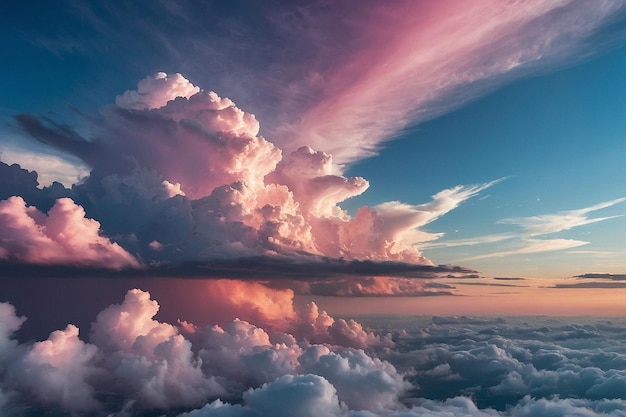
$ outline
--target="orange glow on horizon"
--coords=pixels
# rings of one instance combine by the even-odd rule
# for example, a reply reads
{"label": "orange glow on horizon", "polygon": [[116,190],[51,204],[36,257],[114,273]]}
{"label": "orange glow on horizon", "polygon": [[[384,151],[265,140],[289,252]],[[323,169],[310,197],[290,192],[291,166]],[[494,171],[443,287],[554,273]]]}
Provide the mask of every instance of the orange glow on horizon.
{"label": "orange glow on horizon", "polygon": [[566,316],[605,316],[610,317],[626,315],[626,289],[562,288],[520,288],[497,290],[492,287],[490,294],[484,291],[469,295],[453,296],[407,297],[357,297],[353,298],[343,297],[318,297],[304,296],[296,297],[297,301],[303,302],[312,299],[322,308],[335,315],[373,315],[377,314],[402,315],[484,315],[509,316],[513,315],[532,316],[543,315]]}

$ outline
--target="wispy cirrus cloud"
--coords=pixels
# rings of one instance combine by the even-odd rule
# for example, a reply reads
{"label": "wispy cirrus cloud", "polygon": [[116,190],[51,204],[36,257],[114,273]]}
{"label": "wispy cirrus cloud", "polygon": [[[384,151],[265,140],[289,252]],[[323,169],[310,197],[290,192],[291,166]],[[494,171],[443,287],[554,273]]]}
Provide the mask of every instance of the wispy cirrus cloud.
{"label": "wispy cirrus cloud", "polygon": [[425,249],[446,248],[462,246],[471,246],[483,244],[489,244],[496,243],[516,238],[518,234],[510,233],[502,233],[498,234],[493,234],[464,239],[458,239],[446,241],[442,241],[427,243],[421,248]]}
{"label": "wispy cirrus cloud", "polygon": [[527,254],[547,252],[571,249],[586,245],[591,242],[581,240],[557,238],[551,239],[542,239],[537,237],[568,231],[574,228],[620,217],[624,215],[618,215],[599,217],[589,217],[590,214],[599,210],[611,207],[624,202],[626,198],[619,198],[580,209],[563,211],[552,214],[546,214],[526,217],[506,218],[495,222],[498,224],[515,226],[521,230],[517,232],[511,232],[481,236],[473,238],[455,240],[432,243],[427,249],[500,243],[507,242],[515,246],[511,249],[491,252],[458,260],[460,262]]}
{"label": "wispy cirrus cloud", "polygon": [[525,233],[531,236],[537,236],[556,233],[568,230],[577,227],[623,216],[619,215],[604,217],[589,218],[589,214],[602,209],[607,208],[626,201],[626,198],[620,198],[601,203],[584,208],[575,210],[563,211],[553,214],[542,215],[526,217],[508,218],[500,220],[496,223],[514,225],[522,228]]}
{"label": "wispy cirrus cloud", "polygon": [[589,243],[585,241],[570,239],[550,239],[546,240],[534,239],[528,239],[523,241],[518,249],[488,253],[473,257],[463,259],[460,261],[472,261],[491,258],[502,257],[524,254],[529,254],[554,251],[569,249],[585,245]]}

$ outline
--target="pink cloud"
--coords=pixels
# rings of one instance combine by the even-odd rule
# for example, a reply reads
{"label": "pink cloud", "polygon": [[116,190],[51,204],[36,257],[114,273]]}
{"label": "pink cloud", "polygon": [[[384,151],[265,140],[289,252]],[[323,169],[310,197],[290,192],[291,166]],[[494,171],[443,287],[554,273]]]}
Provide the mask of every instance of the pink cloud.
{"label": "pink cloud", "polygon": [[137,90],[118,97],[117,105],[103,109],[103,122],[96,127],[95,139],[84,143],[26,117],[17,119],[36,136],[60,148],[72,150],[95,168],[88,179],[68,192],[77,201],[85,202],[90,217],[98,219],[106,232],[151,264],[257,255],[301,257],[305,254],[354,260],[393,261],[432,265],[420,252],[419,244],[438,238],[440,234],[423,232],[419,229],[498,181],[472,186],[457,186],[437,193],[431,202],[418,205],[394,202],[361,208],[354,217],[340,207],[340,203],[365,191],[370,185],[363,177],[345,177],[331,155],[303,146],[287,154],[259,134],[259,124],[255,116],[240,109],[229,98],[222,98],[213,92],[200,91],[180,74],[158,73],[141,81]]}
{"label": "pink cloud", "polygon": [[[365,7],[351,14],[351,22],[358,22],[358,27],[367,29],[353,33],[345,22],[339,21],[334,29],[319,25],[325,29],[334,31],[351,46],[319,75],[324,81],[316,99],[290,120],[272,129],[273,140],[287,151],[306,145],[333,155],[337,163],[345,164],[373,155],[383,143],[397,135],[403,128],[443,113],[481,95],[500,84],[540,69],[558,65],[575,54],[584,56],[590,52],[581,49],[581,44],[623,7],[620,1],[603,1],[593,3],[570,1],[528,0],[515,2],[475,1],[468,4],[452,0],[416,3],[408,0],[394,2],[393,6],[383,3]],[[322,19],[317,15],[312,15],[309,20]]]}
{"label": "pink cloud", "polygon": [[[8,396],[0,406],[25,406],[60,413],[107,415],[121,411],[133,415],[149,411],[170,413],[174,410],[192,410],[218,399],[230,401],[244,397],[249,407],[269,407],[266,396],[302,390],[303,397],[291,396],[290,410],[308,410],[315,413],[322,411],[317,401],[321,399],[347,412],[342,403],[354,408],[375,411],[394,409],[400,405],[399,398],[411,386],[390,363],[373,357],[358,348],[375,349],[393,344],[380,344],[381,338],[366,331],[353,320],[334,320],[314,306],[293,316],[294,323],[283,322],[281,331],[271,319],[270,326],[261,325],[263,314],[257,314],[257,325],[232,317],[242,311],[255,309],[241,299],[237,300],[241,308],[230,310],[231,319],[202,327],[186,322],[176,326],[155,319],[160,305],[146,292],[136,289],[128,291],[122,303],[108,306],[97,315],[89,342],[81,341],[77,326],[68,325],[64,330],[53,331],[45,341],[19,345],[12,337],[22,321],[9,303],[0,305],[0,341],[11,348],[0,350],[0,388]],[[285,301],[288,309],[296,310],[287,292],[260,288],[258,284],[238,283],[255,301],[257,310],[270,311],[272,302]],[[229,284],[221,283],[207,300],[219,302],[223,296],[218,287],[225,290]],[[306,398],[313,383],[323,390],[313,396],[309,405]],[[317,335],[302,331],[304,322],[316,327]],[[326,342],[315,342],[310,336],[327,338]],[[298,381],[307,381],[299,388]]]}
{"label": "pink cloud", "polygon": [[118,106],[127,109],[134,109],[139,110],[160,108],[164,106],[170,101],[178,97],[183,97],[188,98],[201,90],[192,84],[180,74],[177,73],[169,76],[166,73],[160,72],[152,76],[148,76],[139,82],[137,90],[128,90],[124,94],[117,96],[115,101]]}
{"label": "pink cloud", "polygon": [[95,220],[86,218],[83,208],[68,198],[60,198],[47,214],[42,213],[33,206],[28,206],[21,197],[15,196],[0,202],[0,257],[36,264],[70,264],[120,269],[124,267],[140,267],[139,262],[119,245],[100,235],[100,224]]}
{"label": "pink cloud", "polygon": [[93,387],[87,383],[87,379],[98,376],[93,362],[97,352],[97,346],[85,343],[78,338],[79,328],[69,324],[66,329],[54,331],[47,340],[35,343],[23,359],[18,379],[31,390],[35,393],[39,401],[49,404],[59,404],[62,408],[76,412],[87,412],[97,410],[100,406],[95,399]]}

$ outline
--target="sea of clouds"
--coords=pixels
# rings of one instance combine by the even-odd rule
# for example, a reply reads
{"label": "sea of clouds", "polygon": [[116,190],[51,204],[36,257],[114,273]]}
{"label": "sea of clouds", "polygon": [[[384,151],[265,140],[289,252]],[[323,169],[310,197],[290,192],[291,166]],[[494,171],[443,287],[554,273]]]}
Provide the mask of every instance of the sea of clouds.
{"label": "sea of clouds", "polygon": [[271,289],[257,283],[215,279],[205,283],[217,303],[227,294],[232,295],[220,310],[232,316],[218,324],[200,326],[184,321],[169,323],[155,319],[160,304],[140,288],[128,291],[124,299],[103,309],[84,330],[70,324],[39,341],[18,341],[14,335],[26,319],[9,303],[0,303],[0,411],[3,416],[54,416],[77,415],[102,416],[393,416],[397,417],[428,416],[626,416],[626,324],[621,320],[556,318],[370,317],[371,329],[353,320],[333,318],[313,304],[296,307],[292,291]]}

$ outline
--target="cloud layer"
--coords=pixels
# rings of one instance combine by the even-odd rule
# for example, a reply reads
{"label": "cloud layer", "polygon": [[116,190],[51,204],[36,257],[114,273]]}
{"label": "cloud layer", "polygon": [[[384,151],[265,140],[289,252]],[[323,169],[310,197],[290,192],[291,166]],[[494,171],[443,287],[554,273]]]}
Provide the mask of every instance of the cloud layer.
{"label": "cloud layer", "polygon": [[422,318],[377,318],[386,331],[371,331],[352,320],[333,319],[314,305],[295,307],[290,292],[232,281],[207,281],[207,290],[225,315],[211,324],[198,326],[183,320],[173,324],[156,319],[160,306],[146,291],[131,289],[120,303],[108,306],[98,314],[88,330],[70,324],[41,341],[19,344],[14,335],[24,321],[9,303],[0,303],[0,412],[9,416],[24,416],[45,411],[50,416],[65,415],[121,416],[140,415],[223,416],[348,416],[353,417],[406,416],[558,416],[623,417],[626,408],[623,335],[626,327],[621,321],[594,320],[564,321],[552,318],[509,318],[434,317],[429,320]]}

